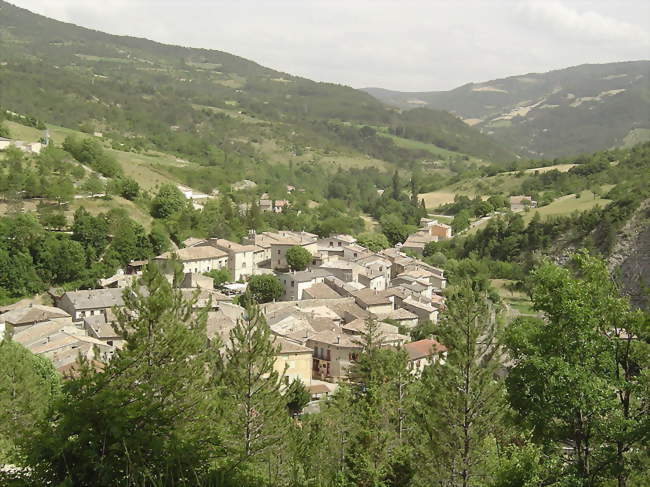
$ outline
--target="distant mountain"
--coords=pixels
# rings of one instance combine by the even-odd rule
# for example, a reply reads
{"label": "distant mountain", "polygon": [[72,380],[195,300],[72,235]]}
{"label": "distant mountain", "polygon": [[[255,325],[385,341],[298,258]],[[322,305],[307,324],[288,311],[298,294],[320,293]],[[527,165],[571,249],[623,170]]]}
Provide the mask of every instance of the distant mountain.
{"label": "distant mountain", "polygon": [[363,90],[389,105],[404,109],[425,107],[450,111],[465,120],[467,124],[481,129],[483,133],[493,136],[518,153],[533,157],[553,157],[570,155],[618,146],[650,138],[650,60],[607,64],[583,65],[541,74],[529,74],[479,83],[470,83],[449,91],[410,93],[371,88]]}
{"label": "distant mountain", "polygon": [[[158,149],[209,162],[215,151],[227,152],[235,149],[252,153],[254,149],[243,146],[270,139],[290,151],[300,147],[320,147],[327,155],[334,151],[361,154],[396,164],[408,164],[425,155],[409,148],[399,147],[383,133],[396,131],[408,123],[399,112],[386,106],[364,92],[340,85],[316,82],[263,67],[256,63],[224,52],[165,45],[144,39],[111,35],[46,18],[0,0],[0,107],[34,116],[47,122],[77,129],[92,125],[122,144],[152,144]],[[435,144],[443,148],[489,160],[509,160],[515,155],[490,137],[460,122],[447,112],[428,110],[418,140]],[[380,130],[360,132],[365,124]]]}

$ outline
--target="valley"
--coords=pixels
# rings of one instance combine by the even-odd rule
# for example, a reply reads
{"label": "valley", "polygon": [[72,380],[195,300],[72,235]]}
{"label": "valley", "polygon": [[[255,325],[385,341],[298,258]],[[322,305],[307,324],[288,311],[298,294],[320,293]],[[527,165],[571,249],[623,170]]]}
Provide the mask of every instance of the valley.
{"label": "valley", "polygon": [[[465,84],[454,90],[410,93],[373,88],[361,90],[293,75],[223,51],[158,43],[148,39],[109,34],[49,18],[0,0],[0,485],[10,487],[65,486],[380,487],[628,487],[645,485],[650,473],[648,372],[650,365],[650,136],[650,60],[597,64]],[[235,29],[232,19],[218,17],[215,29]],[[200,13],[233,7],[200,3]],[[253,41],[272,32],[245,33]],[[149,2],[132,2],[133,14]],[[327,4],[325,20],[339,7]],[[358,38],[345,34],[345,49]],[[296,25],[290,45],[301,37]]]}

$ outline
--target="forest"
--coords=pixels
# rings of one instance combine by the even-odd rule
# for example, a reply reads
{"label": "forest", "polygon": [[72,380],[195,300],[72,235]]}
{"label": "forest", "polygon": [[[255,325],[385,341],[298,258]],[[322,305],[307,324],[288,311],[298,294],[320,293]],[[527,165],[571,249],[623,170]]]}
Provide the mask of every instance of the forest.
{"label": "forest", "polygon": [[205,337],[206,311],[198,310],[152,267],[143,274],[141,283],[124,292],[125,308],[116,311],[119,331],[129,342],[103,367],[83,360],[73,375],[62,381],[49,364],[6,337],[0,344],[0,391],[2,410],[12,412],[0,418],[0,456],[22,467],[4,474],[3,486],[49,485],[380,486],[643,486],[650,480],[648,358],[649,316],[631,308],[612,283],[602,260],[578,251],[565,268],[543,259],[530,274],[525,287],[542,318],[520,317],[506,326],[501,301],[479,281],[457,276],[447,291],[447,309],[434,335],[449,351],[444,361],[427,366],[419,377],[409,371],[404,350],[383,347],[376,322],[368,320],[359,341],[362,349],[350,377],[318,413],[300,414],[309,397],[300,381],[285,385],[273,366],[276,346],[259,308],[252,304],[224,343]]}

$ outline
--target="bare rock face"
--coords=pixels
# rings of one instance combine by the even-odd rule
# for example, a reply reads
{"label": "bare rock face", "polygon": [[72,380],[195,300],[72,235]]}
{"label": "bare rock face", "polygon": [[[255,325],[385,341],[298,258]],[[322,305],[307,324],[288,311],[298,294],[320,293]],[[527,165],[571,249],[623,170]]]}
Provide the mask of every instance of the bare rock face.
{"label": "bare rock face", "polygon": [[645,309],[650,309],[650,199],[644,201],[622,229],[615,246],[608,261],[610,271],[619,284],[622,292],[630,298],[633,306]]}

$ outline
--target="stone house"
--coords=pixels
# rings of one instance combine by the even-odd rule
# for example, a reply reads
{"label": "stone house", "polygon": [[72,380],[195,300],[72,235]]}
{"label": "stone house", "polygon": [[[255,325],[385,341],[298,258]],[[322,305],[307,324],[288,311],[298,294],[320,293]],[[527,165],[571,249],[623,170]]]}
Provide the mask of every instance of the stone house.
{"label": "stone house", "polygon": [[113,307],[121,307],[125,305],[122,297],[123,289],[115,288],[103,289],[71,291],[64,293],[61,297],[57,299],[57,306],[69,313],[73,322],[81,322],[86,317],[104,314]]}
{"label": "stone house", "polygon": [[207,240],[205,244],[199,245],[208,245],[227,253],[228,257],[228,269],[236,282],[244,279],[253,275],[255,266],[255,253],[258,248],[254,245],[243,245],[224,239],[212,238]]}
{"label": "stone house", "polygon": [[172,274],[174,270],[172,264],[174,255],[182,265],[184,273],[204,273],[209,271],[228,267],[228,254],[224,251],[208,245],[200,245],[181,249],[174,252],[167,252],[153,259],[163,274]]}
{"label": "stone house", "polygon": [[445,363],[447,352],[447,348],[443,345],[432,339],[425,339],[408,343],[403,346],[408,355],[408,367],[412,374],[417,376],[421,375],[423,369],[428,365],[436,363]]}
{"label": "stone house", "polygon": [[60,308],[53,307],[36,304],[30,304],[16,308],[0,315],[0,338],[4,333],[5,329],[10,328],[13,334],[30,328],[44,322],[55,322],[63,326],[68,325],[72,325],[72,319],[71,314]]}
{"label": "stone house", "polygon": [[313,361],[312,354],[312,349],[301,344],[300,342],[276,335],[274,344],[280,348],[276,356],[276,360],[274,366],[275,369],[283,378],[284,385],[288,385],[295,380],[298,379],[307,387],[311,386]]}
{"label": "stone house", "polygon": [[311,287],[315,284],[323,283],[326,277],[332,275],[328,272],[320,269],[315,269],[313,270],[308,270],[283,274],[278,275],[278,279],[281,283],[283,285],[284,291],[282,298],[283,301],[295,301],[303,299],[303,295],[305,290]]}
{"label": "stone house", "polygon": [[516,195],[509,198],[510,207],[511,211],[516,212],[523,211],[528,208],[537,208],[537,201],[533,200],[531,196],[523,195]]}
{"label": "stone house", "polygon": [[356,303],[363,309],[376,315],[380,314],[389,313],[394,310],[394,302],[392,298],[381,292],[371,289],[365,288],[352,293]]}

